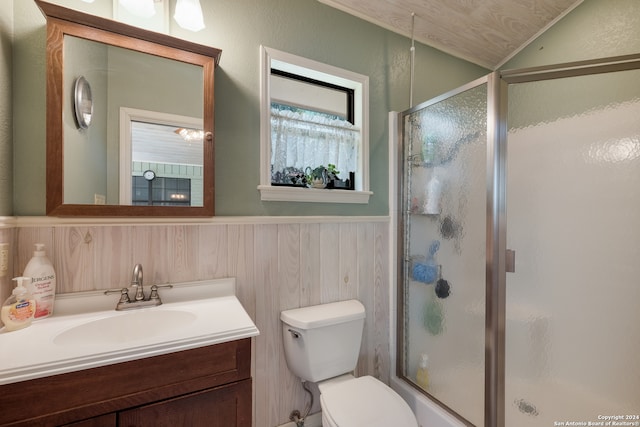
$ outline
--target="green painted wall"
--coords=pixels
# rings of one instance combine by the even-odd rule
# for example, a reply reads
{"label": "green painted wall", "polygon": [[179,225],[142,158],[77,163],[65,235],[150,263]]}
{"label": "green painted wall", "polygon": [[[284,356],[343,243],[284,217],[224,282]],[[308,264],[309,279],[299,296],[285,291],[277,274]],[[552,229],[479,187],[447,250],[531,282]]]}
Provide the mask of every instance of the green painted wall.
{"label": "green painted wall", "polygon": [[[408,109],[409,87],[409,40],[311,0],[237,0],[212,2],[202,1],[207,29],[197,33],[186,31],[171,22],[172,35],[223,49],[222,60],[216,76],[216,214],[222,215],[388,215],[388,177],[387,111]],[[352,205],[262,202],[257,190],[259,165],[259,48],[260,44],[306,57],[370,76],[371,189],[375,193],[368,205]],[[0,69],[0,87],[12,86],[9,91],[2,90],[0,99],[0,215],[43,215],[45,210],[45,42],[44,19],[33,2],[26,0],[0,0],[0,46],[4,60]],[[582,4],[504,65],[504,70],[640,52],[640,0],[585,0]],[[416,53],[416,86],[413,97],[417,104],[485,74],[486,70],[419,44]],[[112,0],[96,0],[92,5],[76,0],[55,0],[60,4],[108,17],[111,13]]]}
{"label": "green painted wall", "polygon": [[11,83],[13,28],[13,5],[12,0],[0,0],[0,59],[0,103],[0,216],[11,216],[13,209],[13,196],[12,177],[13,173],[12,160],[13,156],[12,143],[12,88]]}
{"label": "green painted wall", "polygon": [[[221,62],[216,74],[216,215],[388,215],[388,112],[409,108],[409,39],[400,36],[312,0],[252,0],[212,1],[202,0],[206,29],[196,33],[181,29],[172,20],[171,35],[223,49]],[[259,183],[259,50],[260,44],[367,75],[370,79],[370,149],[371,189],[374,193],[368,205],[306,203],[262,202],[256,187]],[[14,44],[14,148],[16,152],[14,180],[14,215],[43,215],[45,211],[45,20],[33,2],[26,0],[13,0],[16,32]],[[487,70],[425,46],[418,45],[416,51],[416,78],[414,96],[416,103],[438,95],[485,74]],[[96,0],[92,5],[76,0],[56,0],[55,3],[110,17],[112,0]]]}
{"label": "green painted wall", "polygon": [[579,6],[531,43],[501,68],[504,70],[546,65],[614,56],[640,53],[640,0],[585,0]]}
{"label": "green painted wall", "polygon": [[[516,69],[633,54],[640,54],[640,0],[586,0],[546,32],[540,36],[507,63],[502,69]],[[559,85],[552,82],[542,82],[528,83],[509,93],[509,127],[524,127],[600,108],[610,104],[616,104],[640,98],[640,86],[638,82],[639,71],[626,71],[626,72],[577,77],[566,79]],[[540,99],[539,104],[545,108],[518,108],[522,99],[529,103],[536,98]]]}
{"label": "green painted wall", "polygon": [[45,130],[45,95],[46,91],[45,72],[45,58],[44,53],[46,36],[43,24],[45,19],[35,5],[30,2],[14,0],[14,29],[12,83],[13,93],[13,148],[14,152],[13,163],[13,188],[14,194],[12,215],[42,215],[45,211]]}

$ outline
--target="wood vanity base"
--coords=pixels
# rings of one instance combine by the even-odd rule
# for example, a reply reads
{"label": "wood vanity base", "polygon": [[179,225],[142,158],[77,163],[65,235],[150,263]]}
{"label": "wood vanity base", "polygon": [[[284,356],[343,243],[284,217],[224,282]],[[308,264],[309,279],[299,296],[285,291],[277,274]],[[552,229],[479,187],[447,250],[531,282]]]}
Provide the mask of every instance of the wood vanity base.
{"label": "wood vanity base", "polygon": [[28,426],[121,427],[172,426],[209,427],[250,426],[252,417],[252,389],[250,373],[251,355],[251,341],[247,338],[236,341],[116,364],[0,386],[0,426]]}

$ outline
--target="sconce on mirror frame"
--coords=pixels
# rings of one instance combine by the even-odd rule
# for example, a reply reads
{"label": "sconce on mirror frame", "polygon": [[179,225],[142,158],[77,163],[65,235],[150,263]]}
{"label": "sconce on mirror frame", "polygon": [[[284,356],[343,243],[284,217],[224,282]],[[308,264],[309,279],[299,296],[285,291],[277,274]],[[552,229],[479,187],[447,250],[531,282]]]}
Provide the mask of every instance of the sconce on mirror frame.
{"label": "sconce on mirror frame", "polygon": [[74,88],[74,96],[73,103],[76,121],[78,128],[83,129],[88,129],[91,123],[93,112],[93,102],[90,85],[83,75],[75,79]]}

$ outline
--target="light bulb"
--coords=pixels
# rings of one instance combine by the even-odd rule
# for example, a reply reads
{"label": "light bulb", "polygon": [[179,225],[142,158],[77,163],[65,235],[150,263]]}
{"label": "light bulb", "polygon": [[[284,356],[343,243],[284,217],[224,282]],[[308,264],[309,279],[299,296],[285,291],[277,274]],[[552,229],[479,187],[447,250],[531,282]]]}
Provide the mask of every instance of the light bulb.
{"label": "light bulb", "polygon": [[201,6],[198,0],[177,0],[174,18],[180,27],[196,32],[205,28]]}
{"label": "light bulb", "polygon": [[204,131],[199,129],[178,128],[174,132],[181,136],[188,143],[197,141],[198,142],[202,142],[204,138]]}

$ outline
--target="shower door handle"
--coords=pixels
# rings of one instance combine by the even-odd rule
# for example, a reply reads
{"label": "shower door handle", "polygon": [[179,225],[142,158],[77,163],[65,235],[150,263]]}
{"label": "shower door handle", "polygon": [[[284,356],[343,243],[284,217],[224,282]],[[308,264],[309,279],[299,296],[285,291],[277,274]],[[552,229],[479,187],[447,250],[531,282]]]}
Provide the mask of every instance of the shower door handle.
{"label": "shower door handle", "polygon": [[507,249],[505,255],[505,269],[507,273],[514,273],[515,271],[515,250]]}

